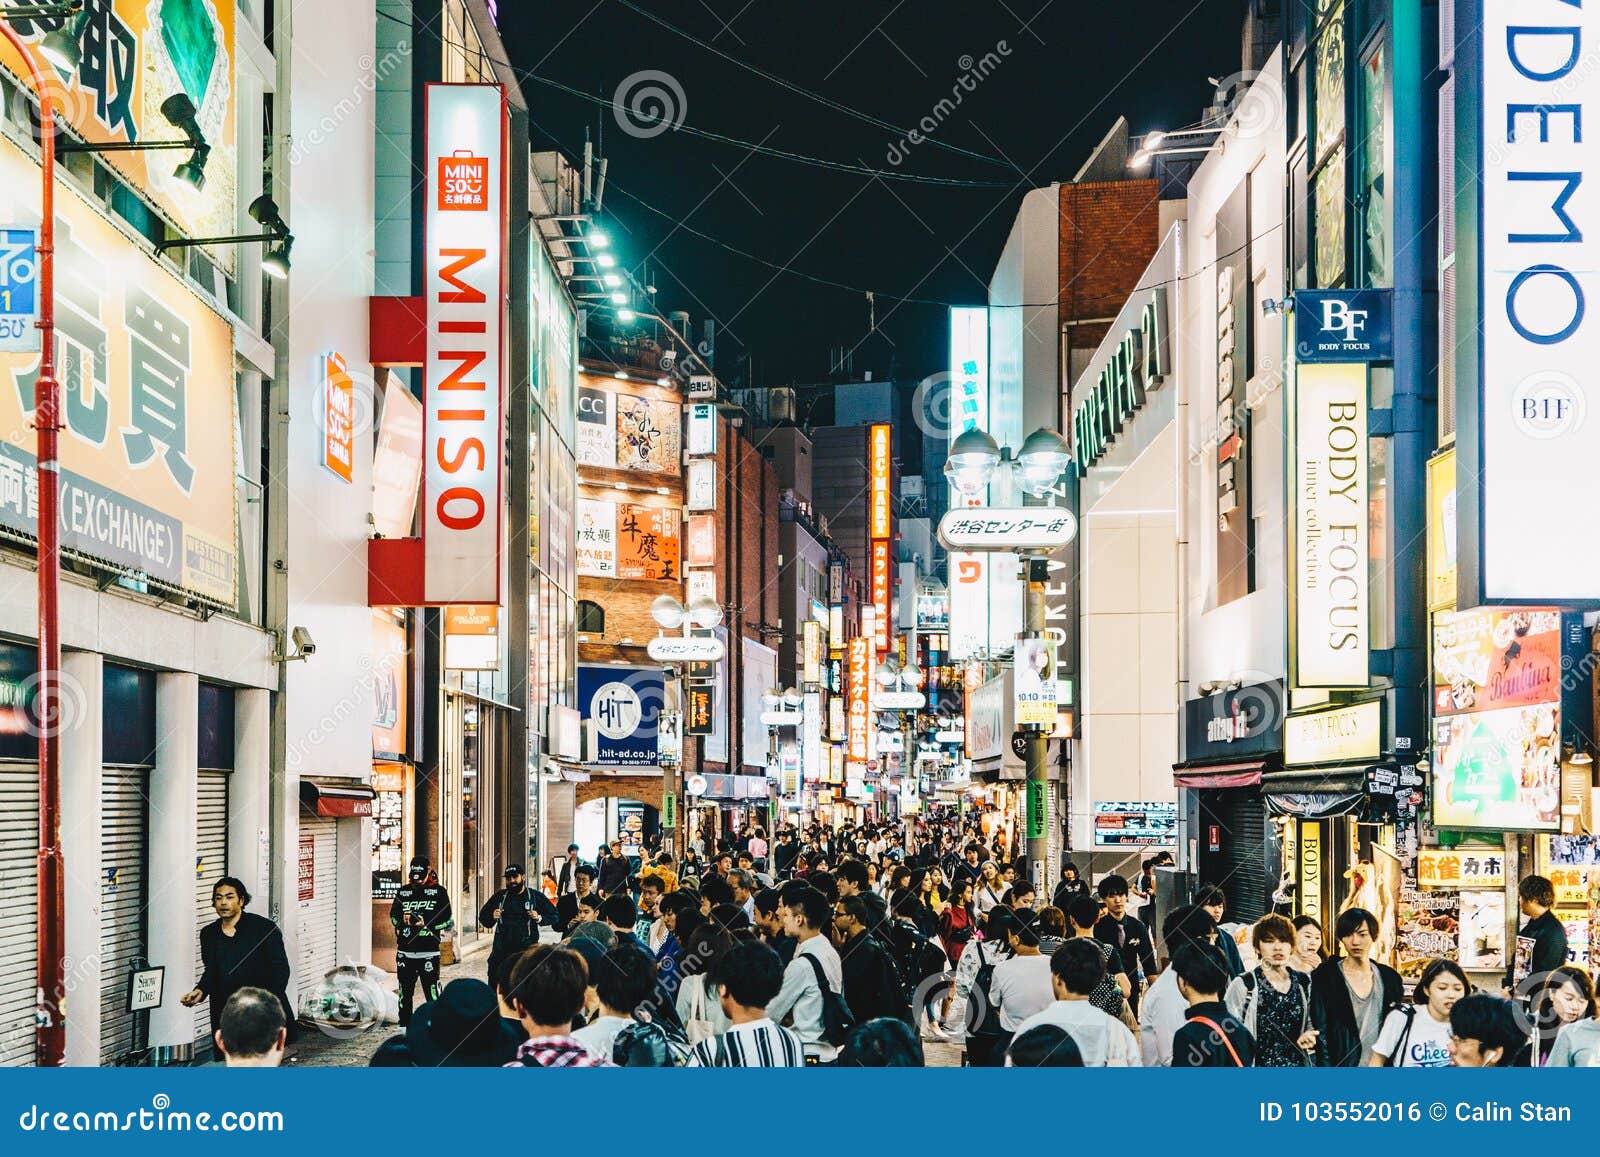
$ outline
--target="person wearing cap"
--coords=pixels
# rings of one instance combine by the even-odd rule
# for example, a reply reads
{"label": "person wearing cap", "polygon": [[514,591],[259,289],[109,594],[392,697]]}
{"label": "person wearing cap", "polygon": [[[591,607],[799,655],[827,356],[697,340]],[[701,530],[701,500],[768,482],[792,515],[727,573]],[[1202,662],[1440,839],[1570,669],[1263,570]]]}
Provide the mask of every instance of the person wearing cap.
{"label": "person wearing cap", "polygon": [[573,893],[577,886],[577,874],[585,865],[579,854],[579,845],[572,843],[567,846],[567,855],[561,867],[557,883],[557,897],[561,898]]}
{"label": "person wearing cap", "polygon": [[452,980],[435,999],[417,1009],[403,1035],[386,1040],[371,1063],[380,1067],[502,1067],[514,1062],[523,1039],[501,1016],[496,992],[485,982],[469,978]]}
{"label": "person wearing cap", "polygon": [[420,979],[425,1001],[437,1000],[440,994],[441,933],[454,926],[451,906],[445,888],[431,881],[427,857],[417,856],[410,861],[407,883],[396,892],[391,905],[390,918],[397,937],[396,968],[399,987],[399,1024],[408,1025],[412,1013],[415,988]]}
{"label": "person wearing cap", "polygon": [[547,923],[554,927],[558,920],[556,909],[542,893],[526,887],[522,865],[513,863],[504,870],[506,886],[495,892],[480,910],[478,920],[480,927],[494,930],[494,938],[488,963],[488,976],[497,975],[497,965],[505,956],[517,954],[538,941],[540,923]]}

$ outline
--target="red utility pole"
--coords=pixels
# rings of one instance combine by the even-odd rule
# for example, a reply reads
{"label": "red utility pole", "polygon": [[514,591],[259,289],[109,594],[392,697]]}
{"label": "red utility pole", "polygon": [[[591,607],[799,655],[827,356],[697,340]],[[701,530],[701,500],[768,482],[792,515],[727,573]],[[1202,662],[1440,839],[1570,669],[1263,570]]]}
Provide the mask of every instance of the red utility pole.
{"label": "red utility pole", "polygon": [[64,1063],[65,1029],[62,1005],[64,982],[64,869],[60,843],[59,682],[60,654],[58,591],[59,581],[58,450],[59,387],[55,376],[53,276],[55,128],[50,94],[35,57],[10,24],[0,18],[0,31],[28,65],[31,83],[39,98],[42,165],[41,227],[38,248],[39,322],[42,355],[34,392],[38,499],[37,549],[39,679],[36,694],[36,714],[38,723],[39,847],[37,860],[36,1061],[40,1067],[59,1067]]}

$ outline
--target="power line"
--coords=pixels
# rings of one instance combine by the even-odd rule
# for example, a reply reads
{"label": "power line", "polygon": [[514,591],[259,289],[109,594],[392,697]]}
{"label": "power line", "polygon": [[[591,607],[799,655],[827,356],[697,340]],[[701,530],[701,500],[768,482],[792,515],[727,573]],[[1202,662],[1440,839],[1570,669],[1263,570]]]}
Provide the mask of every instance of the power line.
{"label": "power line", "polygon": [[[909,136],[913,130],[909,130],[808,89],[739,58],[671,23],[628,0],[615,0],[618,4],[685,39],[720,58],[792,93],[814,101],[828,108],[903,137]],[[1013,167],[1003,159],[930,138],[925,142],[935,147],[970,158],[1007,167]]]}
{"label": "power line", "polygon": [[[648,116],[640,112],[630,111],[630,116],[642,122],[641,127],[652,128],[667,126],[674,131],[754,152],[820,168],[883,179],[938,186],[975,189],[1014,188],[1015,182],[948,178],[890,170],[885,170],[792,152],[694,127],[682,122],[675,123],[667,115]],[[520,78],[548,86],[571,96],[603,106],[614,107],[614,100],[587,92],[532,72],[517,70]]]}

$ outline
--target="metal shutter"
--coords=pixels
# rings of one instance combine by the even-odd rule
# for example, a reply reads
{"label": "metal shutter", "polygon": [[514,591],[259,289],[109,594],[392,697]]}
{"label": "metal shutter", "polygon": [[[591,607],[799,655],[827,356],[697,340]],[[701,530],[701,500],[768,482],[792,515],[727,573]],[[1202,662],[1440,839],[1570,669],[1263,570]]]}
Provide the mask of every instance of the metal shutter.
{"label": "metal shutter", "polygon": [[314,850],[313,898],[299,902],[299,935],[300,953],[299,986],[303,996],[337,965],[336,923],[337,901],[337,820],[325,817],[301,818],[300,836],[311,836]]}
{"label": "metal shutter", "polygon": [[1209,870],[1203,873],[1199,883],[1220,885],[1228,898],[1224,919],[1230,922],[1253,922],[1266,912],[1269,893],[1266,859],[1266,823],[1264,802],[1256,789],[1204,790],[1200,799],[1202,832],[1211,823],[1219,825],[1221,850],[1212,856]]}
{"label": "metal shutter", "polygon": [[[198,779],[197,835],[197,856],[195,885],[197,928],[195,956],[197,980],[203,969],[200,958],[198,930],[217,919],[211,902],[213,885],[227,873],[229,774],[222,771],[200,771]],[[209,1002],[203,1002],[195,1012],[195,1039],[197,1048],[207,1048],[211,1041]]]}
{"label": "metal shutter", "polygon": [[34,764],[0,763],[0,1066],[33,1065],[36,992],[38,801],[38,771]]}
{"label": "metal shutter", "polygon": [[543,847],[548,851],[550,861],[565,860],[565,847],[573,841],[576,785],[571,783],[546,781],[543,785],[543,804],[544,814],[540,819],[544,836]]}
{"label": "metal shutter", "polygon": [[144,1048],[133,1014],[126,1011],[129,974],[135,960],[143,958],[146,950],[145,923],[147,860],[148,769],[118,768],[104,768],[102,787],[102,820],[101,1001],[100,1064],[116,1065],[134,1050]]}

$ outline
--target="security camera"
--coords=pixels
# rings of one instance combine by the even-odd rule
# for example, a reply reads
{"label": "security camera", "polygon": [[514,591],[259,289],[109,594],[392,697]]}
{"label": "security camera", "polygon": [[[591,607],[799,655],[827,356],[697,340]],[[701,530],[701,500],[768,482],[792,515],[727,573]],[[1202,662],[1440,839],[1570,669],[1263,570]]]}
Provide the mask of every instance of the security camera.
{"label": "security camera", "polygon": [[316,653],[317,646],[308,630],[297,626],[292,629],[292,641],[297,655],[301,657],[308,657]]}

